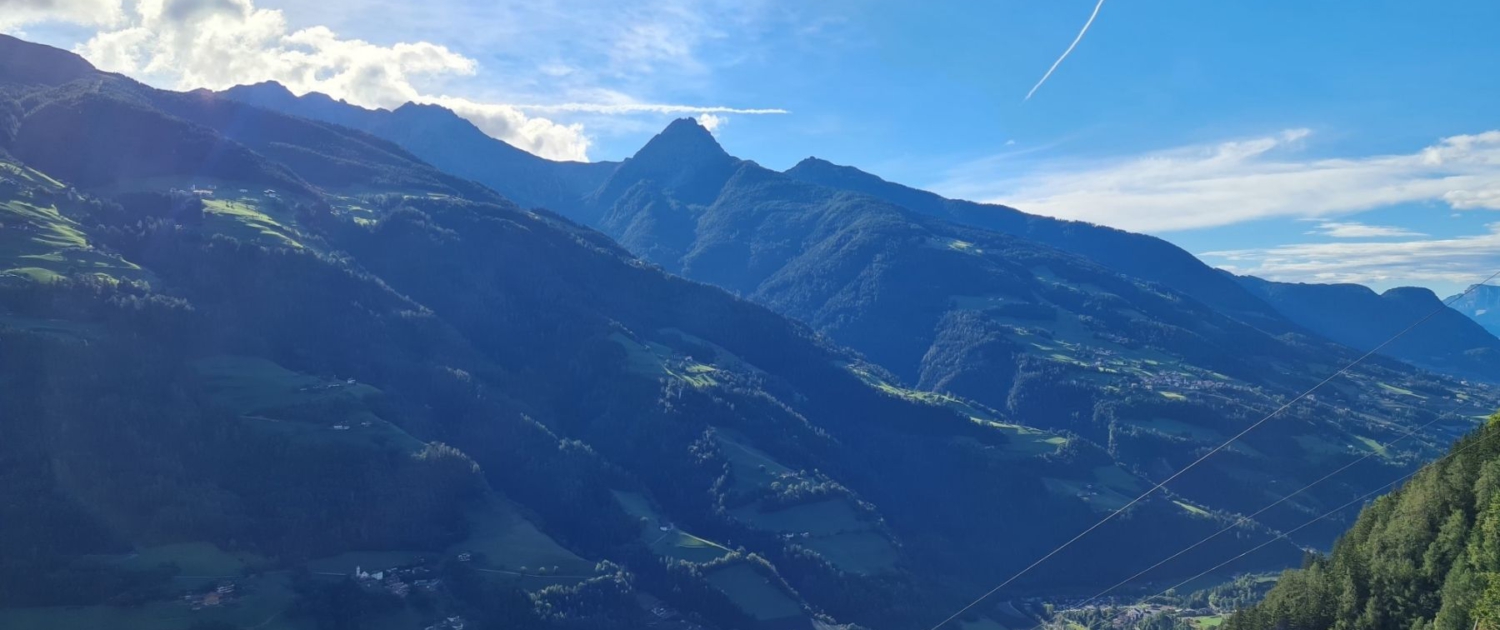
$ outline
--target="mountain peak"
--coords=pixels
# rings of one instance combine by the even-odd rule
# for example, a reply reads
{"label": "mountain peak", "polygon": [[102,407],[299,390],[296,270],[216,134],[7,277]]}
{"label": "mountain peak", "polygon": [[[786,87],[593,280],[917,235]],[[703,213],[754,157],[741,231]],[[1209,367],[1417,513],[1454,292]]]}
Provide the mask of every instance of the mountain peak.
{"label": "mountain peak", "polygon": [[800,161],[789,170],[815,168],[841,168],[841,166],[827,160],[813,156],[809,156]]}
{"label": "mountain peak", "polygon": [[[890,183],[875,175],[863,171],[853,166],[842,165],[814,156],[806,157],[784,173],[796,179],[840,187],[856,184],[889,186]],[[838,184],[827,181],[831,178],[838,180]]]}
{"label": "mountain peak", "polygon": [[606,206],[613,203],[637,181],[650,180],[683,201],[690,203],[708,203],[716,196],[723,185],[733,174],[740,161],[726,153],[708,130],[692,118],[680,118],[672,122],[622,165],[593,195],[594,202]]}
{"label": "mountain peak", "polygon": [[294,93],[284,85],[274,80],[268,80],[256,83],[238,86],[230,89],[236,89],[253,92],[268,96],[273,96],[295,97]]}
{"label": "mountain peak", "polygon": [[690,134],[712,138],[711,132],[693,117],[685,117],[676,119],[669,124],[659,135],[678,134]]}
{"label": "mountain peak", "polygon": [[274,81],[266,81],[257,83],[233,86],[222,93],[232,99],[274,109],[280,109],[297,102],[298,98],[293,92],[281,83]]}
{"label": "mountain peak", "polygon": [[1381,296],[1387,299],[1403,300],[1425,305],[1437,305],[1441,303],[1440,298],[1430,289],[1423,287],[1412,287],[1397,287],[1386,290]]}
{"label": "mountain peak", "polygon": [[77,54],[49,46],[29,42],[6,35],[0,34],[0,81],[25,85],[60,85],[97,72],[94,66]]}
{"label": "mountain peak", "polygon": [[721,160],[729,157],[710,132],[692,117],[675,119],[661,132],[654,137],[636,154],[635,159],[670,159],[674,161],[686,159],[694,160],[709,159]]}

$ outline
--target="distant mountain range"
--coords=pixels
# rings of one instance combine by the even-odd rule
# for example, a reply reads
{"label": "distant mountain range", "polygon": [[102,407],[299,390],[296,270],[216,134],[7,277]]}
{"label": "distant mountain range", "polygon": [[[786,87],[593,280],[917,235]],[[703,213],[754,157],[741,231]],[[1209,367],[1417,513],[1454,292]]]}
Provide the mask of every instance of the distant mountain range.
{"label": "distant mountain range", "polygon": [[[1112,452],[1137,471],[1170,471],[1187,444],[1209,444],[1252,410],[1310,385],[1359,353],[1333,342],[1240,284],[1165,241],[1093,225],[1031,216],[1009,208],[949,200],[814,159],[781,174],[726,154],[709,132],[688,118],[674,122],[597,184],[552,207],[575,220],[600,229],[631,251],[675,274],[720,286],[802,321],[854,349],[927,395],[957,395],[980,402],[1033,426],[1070,431],[1098,444],[1114,444]],[[1256,452],[1284,454],[1276,469],[1314,471],[1335,444],[1359,445],[1363,429],[1343,421],[1311,430],[1289,427],[1284,435],[1265,434]],[[1396,363],[1384,363],[1359,380],[1366,386],[1331,401],[1374,421],[1411,388],[1394,386]],[[1224,484],[1264,489],[1265,480],[1244,474],[1253,464],[1223,460],[1198,488],[1187,484],[1180,490],[1203,501],[1224,501]],[[227,96],[271,103],[296,115],[325,116],[317,97],[245,97],[243,91],[281,93],[275,85],[232,89]],[[498,188],[516,179],[497,167],[482,180]],[[428,160],[443,161],[440,141],[421,144]],[[1138,419],[1164,414],[1174,419],[1167,425]],[[464,141],[483,142],[470,127]],[[1372,390],[1396,399],[1367,398]],[[1458,361],[1466,377],[1475,367]],[[1423,365],[1449,366],[1436,358]]]}
{"label": "distant mountain range", "polygon": [[231,99],[271,110],[357,129],[396,143],[447,172],[484,184],[524,207],[566,208],[575,206],[582,196],[597,187],[618,165],[610,162],[557,162],[546,160],[486,135],[471,123],[447,109],[433,105],[407,104],[392,111],[365,109],[314,92],[299,98],[278,83],[268,82],[231,88],[222,93]]}
{"label": "distant mountain range", "polygon": [[[297,97],[277,83],[234,87],[224,93],[230,98],[300,116],[342,124],[370,132],[397,143],[446,170],[472,178],[525,205],[545,206],[612,234],[637,253],[657,262],[662,242],[636,236],[644,226],[619,225],[620,217],[608,218],[608,205],[621,196],[631,181],[653,178],[636,166],[615,174],[619,164],[610,162],[588,164],[546,161],[488,136],[452,112],[436,106],[407,105],[392,111],[363,109],[315,93]],[[1092,224],[1031,215],[1005,206],[951,199],[891,182],[857,169],[809,157],[784,173],[792,179],[829,188],[865,194],[917,213],[1017,237],[1081,256],[1120,273],[1191,297],[1220,312],[1274,335],[1312,332],[1363,349],[1342,330],[1331,336],[1326,322],[1305,309],[1284,308],[1165,240]],[[1428,368],[1492,382],[1500,381],[1500,367],[1488,356],[1495,341],[1474,336],[1472,329],[1446,317],[1424,325],[1424,337],[1438,343],[1402,343],[1381,353]],[[715,178],[724,180],[735,162],[715,146],[695,155],[681,154],[661,159],[638,155],[633,160],[693,162],[698,170],[714,163],[720,174],[705,177],[704,190],[690,191],[679,182],[664,184],[669,188],[707,196]],[[1355,310],[1346,317],[1372,316],[1374,321],[1353,323],[1352,329],[1394,332],[1391,325],[1400,318],[1391,313]],[[642,218],[654,226],[663,221],[683,229],[682,219],[653,210]]]}
{"label": "distant mountain range", "polygon": [[1494,335],[1500,335],[1500,287],[1489,285],[1482,285],[1475,287],[1466,295],[1455,295],[1446,300],[1455,309],[1474,320]]}
{"label": "distant mountain range", "polygon": [[849,166],[841,166],[815,158],[807,158],[786,172],[788,176],[801,181],[867,194],[920,213],[1035,241],[1084,257],[1129,276],[1162,285],[1171,290],[1188,295],[1225,313],[1275,332],[1284,332],[1289,326],[1272,309],[1187,252],[1162,239],[1083,222],[1062,220],[1029,214],[1004,206],[943,198],[936,194],[896,184]]}
{"label": "distant mountain range", "polygon": [[1273,282],[1251,277],[1240,277],[1240,282],[1291,319],[1322,336],[1360,350],[1371,351],[1421,319],[1427,321],[1380,350],[1384,353],[1435,371],[1492,381],[1495,374],[1500,374],[1500,339],[1460,311],[1485,299],[1484,293],[1494,300],[1495,294],[1482,291],[1470,294],[1463,303],[1448,309],[1430,290],[1419,288],[1396,288],[1379,295],[1365,286],[1350,284],[1297,284]]}

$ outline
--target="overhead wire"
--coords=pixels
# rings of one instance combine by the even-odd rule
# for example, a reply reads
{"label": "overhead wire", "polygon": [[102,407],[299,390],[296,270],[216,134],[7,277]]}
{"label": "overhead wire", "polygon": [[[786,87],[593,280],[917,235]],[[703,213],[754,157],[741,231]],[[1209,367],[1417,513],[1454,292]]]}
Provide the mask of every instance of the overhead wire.
{"label": "overhead wire", "polygon": [[1324,379],[1261,418],[1122,506],[1114,510],[1084,530],[1053,549],[933,626],[930,630],[937,630],[971,610],[993,595],[1131,508],[1203,462],[1261,426],[1284,411],[1346,373],[1448,308],[1453,303],[1500,276],[1499,270],[1488,277],[1445,301],[1425,315]]}

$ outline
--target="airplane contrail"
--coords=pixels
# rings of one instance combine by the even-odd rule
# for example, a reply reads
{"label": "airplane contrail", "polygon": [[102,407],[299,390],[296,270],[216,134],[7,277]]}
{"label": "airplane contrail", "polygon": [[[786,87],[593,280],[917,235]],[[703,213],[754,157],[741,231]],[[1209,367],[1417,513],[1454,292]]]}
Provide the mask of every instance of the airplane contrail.
{"label": "airplane contrail", "polygon": [[1046,81],[1063,61],[1068,57],[1084,36],[1098,15],[1105,1],[1106,0],[1099,0],[1089,18],[1073,41],[1057,60],[1053,64],[1029,92],[1023,100],[1023,102],[1029,100],[1034,94]]}

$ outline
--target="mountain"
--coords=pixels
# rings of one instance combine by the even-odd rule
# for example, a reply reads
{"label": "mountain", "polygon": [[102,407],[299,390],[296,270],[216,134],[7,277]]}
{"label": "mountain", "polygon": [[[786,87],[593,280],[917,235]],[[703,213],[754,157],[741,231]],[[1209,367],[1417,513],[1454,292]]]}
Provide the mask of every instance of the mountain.
{"label": "mountain", "polygon": [[[1210,447],[1357,357],[1359,353],[1305,332],[1273,336],[1162,284],[1142,282],[1089,260],[1027,239],[935,218],[869,195],[812,184],[728,155],[700,125],[680,119],[620,166],[591,198],[597,226],[627,248],[671,272],[719,286],[806,323],[838,343],[847,345],[927,395],[955,395],[1001,410],[1020,424],[1069,432],[1109,450],[1117,459],[1152,479],[1188,464],[1195,449]],[[1288,417],[1251,435],[1244,451],[1211,460],[1173,489],[1205,504],[1230,511],[1256,511],[1279,483],[1308,481],[1388,440],[1389,421],[1420,409],[1412,404],[1428,399],[1462,404],[1458,382],[1421,373],[1393,361],[1373,361],[1356,370],[1338,388],[1320,393],[1318,405],[1294,409]],[[1387,461],[1393,466],[1411,465],[1470,425],[1460,417],[1486,411],[1480,408],[1461,413],[1429,441]],[[1261,518],[1272,526],[1302,518],[1310,503],[1288,510],[1272,510]],[[1316,501],[1345,496],[1363,482],[1351,479],[1351,487],[1329,488]],[[1329,528],[1306,538],[1315,545],[1336,531]]]}
{"label": "mountain", "polygon": [[1449,454],[1425,467],[1401,488],[1367,505],[1351,529],[1338,541],[1331,554],[1314,558],[1302,569],[1284,574],[1262,603],[1235,614],[1222,626],[1228,630],[1284,629],[1289,630],[1419,628],[1462,630],[1493,627],[1500,622],[1500,534],[1500,502],[1496,502],[1500,467],[1500,420],[1492,418],[1488,425],[1456,444]]}
{"label": "mountain", "polygon": [[1027,239],[1084,257],[1129,276],[1164,285],[1174,291],[1188,295],[1222,312],[1277,333],[1289,330],[1286,323],[1265,304],[1187,252],[1162,239],[1084,222],[1063,220],[1028,214],[1006,206],[945,198],[937,194],[897,184],[858,169],[810,157],[786,171],[786,175],[797,180],[873,196],[922,214]]}
{"label": "mountain", "polygon": [[1452,296],[1448,301],[1452,308],[1462,313],[1481,325],[1492,334],[1500,336],[1500,287],[1488,285],[1479,285],[1466,295]]}
{"label": "mountain", "polygon": [[[1379,294],[1362,285],[1281,283],[1245,276],[1237,278],[1242,284],[1298,324],[1325,337],[1359,350],[1368,351],[1374,349],[1415,322],[1435,313],[1431,318],[1382,349],[1381,353],[1439,372],[1460,375],[1492,382],[1500,382],[1500,339],[1462,313],[1446,307],[1430,290],[1412,287],[1395,288]],[[1472,294],[1470,305],[1483,298]]]}
{"label": "mountain", "polygon": [[[1150,486],[1093,440],[1016,423],[1009,415],[957,397],[904,387],[898,377],[796,321],[718,288],[669,275],[594,231],[545,210],[527,210],[369,133],[201,93],[171,93],[81,67],[64,53],[0,37],[0,59],[42,59],[50,65],[0,76],[0,106],[12,126],[0,171],[0,406],[0,628],[113,627],[408,625],[421,628],[457,616],[480,628],[635,628],[673,619],[707,628],[926,627]],[[1169,491],[1156,495],[1014,586],[1031,592],[1102,585],[1231,518]],[[602,181],[599,190],[695,200],[728,164],[744,179],[764,174],[751,164],[714,157],[697,126],[680,125],[665,143],[618,168],[662,183]],[[910,239],[898,210],[867,224],[873,231]],[[1172,574],[1198,570],[1224,549],[1210,544]],[[976,621],[1012,614],[1007,604],[976,609]],[[1239,536],[1264,541],[1267,528],[1249,524]]]}
{"label": "mountain", "polygon": [[[1033,240],[946,220],[860,193],[810,183],[816,162],[782,175],[727,154],[704,128],[685,118],[672,124],[577,202],[559,204],[556,209],[617,239],[624,247],[673,273],[720,286],[802,321],[862,353],[923,395],[967,397],[1037,427],[1074,432],[1145,474],[1163,474],[1187,462],[1185,445],[1210,446],[1234,424],[1252,421],[1251,413],[1315,383],[1356,353],[1312,337],[1234,281],[1161,240],[1083,224],[1054,221],[988,206],[953,202],[959,217],[996,213],[1010,218],[1009,229],[1060,243],[1064,252]],[[1333,402],[1351,406],[1357,422],[1331,421],[1333,409],[1307,410],[1279,434],[1269,430],[1236,461],[1220,461],[1184,493],[1228,510],[1252,510],[1270,480],[1251,471],[1271,467],[1297,478],[1313,475],[1329,462],[1360,455],[1385,432],[1390,414],[1405,414],[1414,396],[1433,396],[1456,387],[1390,363],[1368,366]],[[1069,254],[1080,251],[1164,280],[1150,284]],[[944,199],[890,185],[877,189],[913,206]],[[1441,447],[1440,437],[1390,460],[1395,466]],[[1265,518],[1272,524],[1314,508],[1311,504]],[[1219,309],[1173,289],[1183,284]],[[308,110],[302,113],[332,119],[346,115]],[[1221,492],[1225,484],[1248,489],[1246,494]],[[1260,461],[1268,452],[1285,458],[1271,463]],[[1336,488],[1328,496],[1341,496],[1354,488]]]}
{"label": "mountain", "polygon": [[[64,81],[4,84],[11,135],[4,187],[7,230],[0,248],[6,346],[26,348],[0,375],[30,420],[7,441],[3,506],[56,505],[57,522],[26,521],[5,533],[29,562],[3,577],[7,584],[33,583],[6,607],[83,606],[92,614],[124,614],[114,602],[160,606],[173,578],[196,575],[210,549],[219,571],[256,573],[258,592],[296,594],[264,615],[461,614],[501,627],[631,627],[664,609],[709,627],[926,627],[1273,410],[1359,354],[1295,327],[1230,280],[1180,291],[1044,242],[933,216],[872,195],[812,183],[730,156],[693,120],[676,121],[629,160],[562,183],[556,211],[519,208],[494,190],[527,174],[485,169],[479,184],[440,170],[442,135],[395,139],[395,124],[362,131],[326,118],[364,115],[329,100],[291,116],[212,93],[175,94],[90,72]],[[1008,588],[1006,597],[1108,586],[1180,546],[1356,459],[1381,472],[1410,470],[1473,425],[1470,416],[1495,406],[1495,393],[1378,358],[1342,377]],[[1159,577],[1190,576],[1228,551],[1372,489],[1372,475],[1323,483],[1164,569]],[[364,597],[364,583],[316,578],[391,558],[434,557],[446,585],[423,607]],[[1026,624],[1025,601],[980,607],[972,623]],[[157,126],[137,142],[111,141],[139,116]],[[1305,545],[1326,542],[1337,523],[1296,534]],[[1284,567],[1296,550],[1281,545],[1258,565]],[[83,534],[104,542],[82,552],[67,543]],[[131,566],[128,551],[170,562]],[[70,151],[48,150],[49,137],[79,143]],[[84,121],[72,103],[103,103]],[[102,140],[67,127],[89,123]]]}
{"label": "mountain", "polygon": [[430,163],[447,172],[482,183],[523,206],[557,208],[574,206],[584,194],[595,189],[617,164],[609,162],[554,162],[543,159],[487,135],[471,123],[449,110],[440,106],[409,103],[394,110],[366,109],[335,100],[323,94],[311,93],[298,97],[277,82],[232,87],[221,94],[229,99],[275,111],[361,130],[400,145]]}

